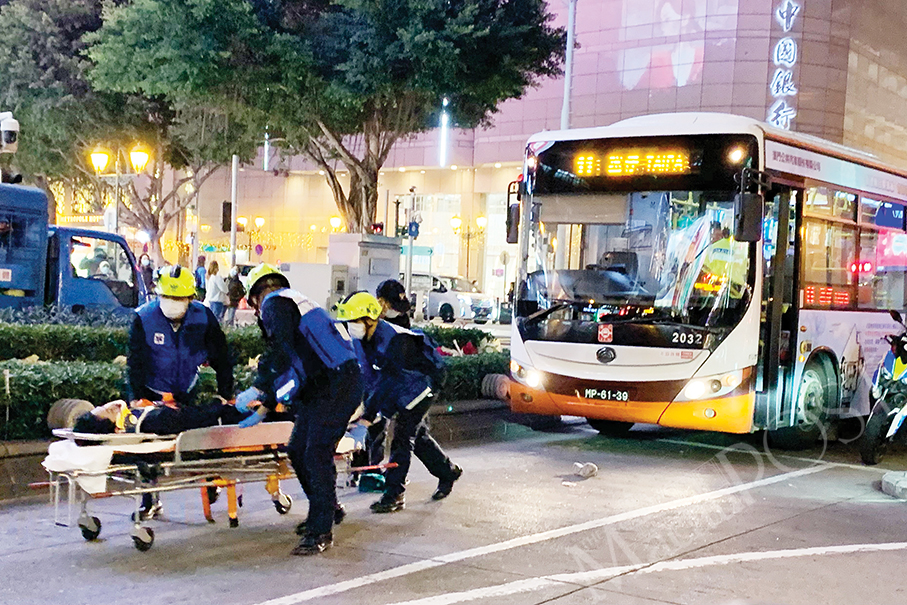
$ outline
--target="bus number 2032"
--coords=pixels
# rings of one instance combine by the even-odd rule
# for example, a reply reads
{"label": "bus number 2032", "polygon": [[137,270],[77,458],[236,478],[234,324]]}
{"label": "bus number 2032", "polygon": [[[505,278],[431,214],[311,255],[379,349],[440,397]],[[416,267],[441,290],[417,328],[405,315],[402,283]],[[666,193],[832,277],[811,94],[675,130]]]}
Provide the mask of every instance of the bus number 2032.
{"label": "bus number 2032", "polygon": [[673,332],[671,342],[673,343],[691,345],[702,345],[703,341],[703,334],[699,333]]}

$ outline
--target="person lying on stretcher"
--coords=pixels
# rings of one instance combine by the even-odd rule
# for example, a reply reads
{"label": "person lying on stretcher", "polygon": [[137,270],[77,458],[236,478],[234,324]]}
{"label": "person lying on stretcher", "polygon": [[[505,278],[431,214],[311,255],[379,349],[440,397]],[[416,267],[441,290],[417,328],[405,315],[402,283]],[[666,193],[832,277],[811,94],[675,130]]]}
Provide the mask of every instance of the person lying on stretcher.
{"label": "person lying on stretcher", "polygon": [[172,435],[188,430],[219,425],[240,424],[250,415],[237,411],[235,406],[221,398],[217,398],[206,404],[199,404],[191,406],[180,406],[171,400],[156,402],[140,400],[128,404],[120,399],[98,407],[78,417],[73,427],[73,432],[98,434],[124,432],[136,432]]}

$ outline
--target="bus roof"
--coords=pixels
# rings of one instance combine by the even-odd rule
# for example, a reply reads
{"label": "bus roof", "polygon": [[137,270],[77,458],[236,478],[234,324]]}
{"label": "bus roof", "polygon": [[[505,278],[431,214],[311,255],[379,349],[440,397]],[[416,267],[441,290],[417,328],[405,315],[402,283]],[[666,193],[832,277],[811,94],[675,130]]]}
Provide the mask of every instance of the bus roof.
{"label": "bus roof", "polygon": [[676,135],[747,133],[795,147],[848,161],[903,177],[907,177],[907,169],[888,164],[872,154],[848,147],[811,135],[784,130],[754,119],[733,114],[702,112],[680,112],[672,113],[644,115],[623,120],[607,126],[566,130],[544,131],[531,136],[527,143],[606,138]]}

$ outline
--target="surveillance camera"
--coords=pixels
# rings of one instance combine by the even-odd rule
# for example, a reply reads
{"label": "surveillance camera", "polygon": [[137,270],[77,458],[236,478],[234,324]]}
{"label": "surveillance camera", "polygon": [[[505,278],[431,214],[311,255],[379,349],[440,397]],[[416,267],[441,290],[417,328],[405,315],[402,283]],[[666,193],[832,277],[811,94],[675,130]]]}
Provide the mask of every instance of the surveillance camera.
{"label": "surveillance camera", "polygon": [[0,120],[0,152],[5,153],[16,153],[18,146],[19,125],[18,121],[11,117]]}

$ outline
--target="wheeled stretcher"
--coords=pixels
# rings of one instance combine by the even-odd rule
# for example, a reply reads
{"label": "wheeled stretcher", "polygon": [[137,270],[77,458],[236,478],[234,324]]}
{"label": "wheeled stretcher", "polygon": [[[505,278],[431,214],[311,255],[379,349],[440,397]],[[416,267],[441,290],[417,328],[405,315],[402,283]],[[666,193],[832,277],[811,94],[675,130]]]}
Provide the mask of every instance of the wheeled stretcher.
{"label": "wheeled stretcher", "polygon": [[[285,514],[292,508],[292,498],[280,490],[280,481],[294,476],[284,449],[293,429],[293,422],[272,422],[245,428],[234,426],[217,426],[186,431],[175,436],[135,433],[93,434],[75,433],[69,429],[54,429],[54,435],[63,439],[51,444],[48,455],[43,464],[49,474],[50,499],[56,524],[69,527],[77,523],[85,540],[97,539],[101,531],[101,520],[88,512],[90,500],[119,496],[132,497],[135,504],[131,536],[137,550],[146,551],[154,544],[154,531],[143,522],[140,513],[143,495],[189,489],[200,489],[203,512],[206,519],[213,524],[209,488],[225,488],[230,528],[239,526],[238,510],[243,501],[237,485],[263,481],[278,513]],[[337,448],[338,475],[360,470],[352,468],[352,454],[364,445],[347,433]]]}

